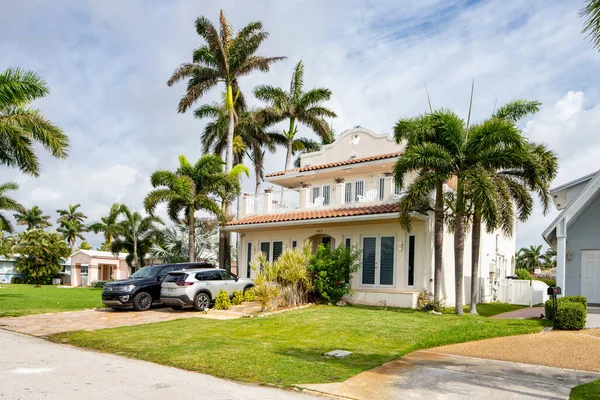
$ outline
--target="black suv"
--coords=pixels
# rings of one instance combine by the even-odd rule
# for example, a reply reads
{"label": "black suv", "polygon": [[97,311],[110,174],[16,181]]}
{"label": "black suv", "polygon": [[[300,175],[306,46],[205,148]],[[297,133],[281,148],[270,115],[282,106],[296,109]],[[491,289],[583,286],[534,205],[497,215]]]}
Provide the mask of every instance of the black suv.
{"label": "black suv", "polygon": [[191,268],[209,268],[214,267],[212,264],[199,262],[187,263],[171,264],[148,266],[141,269],[132,274],[129,278],[106,283],[103,289],[102,296],[103,303],[108,307],[115,309],[133,308],[138,311],[146,311],[154,304],[160,304],[160,297],[161,283],[169,272],[179,270]]}

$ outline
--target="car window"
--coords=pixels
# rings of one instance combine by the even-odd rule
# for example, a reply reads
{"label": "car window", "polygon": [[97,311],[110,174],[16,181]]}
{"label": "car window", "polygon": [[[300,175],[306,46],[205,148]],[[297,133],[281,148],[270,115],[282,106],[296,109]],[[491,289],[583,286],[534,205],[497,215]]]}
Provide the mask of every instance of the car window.
{"label": "car window", "polygon": [[160,276],[164,276],[168,274],[170,272],[174,270],[174,267],[172,266],[167,266],[163,268],[160,273]]}
{"label": "car window", "polygon": [[220,274],[222,280],[232,280],[236,278],[231,274],[228,272],[224,270],[218,271]]}
{"label": "car window", "polygon": [[187,274],[183,273],[176,273],[172,274],[168,274],[164,281],[164,282],[183,283],[188,276]]}
{"label": "car window", "polygon": [[200,280],[207,281],[221,280],[221,276],[218,271],[204,271],[197,274],[196,275],[196,279]]}

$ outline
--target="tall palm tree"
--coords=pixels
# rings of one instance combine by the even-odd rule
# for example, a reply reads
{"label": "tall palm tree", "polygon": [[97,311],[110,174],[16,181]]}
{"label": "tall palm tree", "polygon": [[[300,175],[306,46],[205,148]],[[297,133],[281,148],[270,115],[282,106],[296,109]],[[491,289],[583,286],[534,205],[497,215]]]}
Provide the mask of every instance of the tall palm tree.
{"label": "tall palm tree", "polygon": [[245,102],[239,88],[238,79],[256,70],[268,72],[272,63],[285,59],[285,57],[264,57],[256,54],[263,41],[268,37],[268,33],[262,29],[262,22],[252,22],[236,33],[226,18],[223,10],[220,10],[220,31],[216,28],[210,20],[203,16],[196,19],[195,23],[197,32],[207,43],[194,51],[192,62],[182,64],[175,71],[168,81],[169,86],[183,79],[189,79],[186,93],[179,103],[178,112],[183,113],[207,92],[221,82],[225,84],[226,98],[226,107],[228,114],[228,126],[226,156],[225,160],[227,173],[233,168],[233,148],[234,130],[236,117],[235,106],[237,101]]}
{"label": "tall palm tree", "polygon": [[[192,63],[180,64],[166,84],[170,86],[183,79],[189,79],[186,93],[179,103],[178,112],[183,113],[206,93],[221,82],[225,84],[227,114],[228,118],[227,141],[225,160],[225,171],[230,172],[233,167],[233,146],[235,125],[237,117],[235,108],[237,103],[245,104],[244,98],[240,91],[238,79],[257,70],[268,72],[272,63],[285,59],[285,57],[266,57],[256,54],[260,46],[269,34],[263,30],[262,23],[258,21],[250,23],[236,33],[226,18],[223,10],[220,10],[220,27],[219,31],[205,16],[198,17],[195,22],[197,32],[207,43],[193,51]],[[221,245],[228,254],[220,254],[220,265],[227,267],[225,260],[230,259],[229,246]],[[221,240],[230,240],[232,234],[228,233]],[[231,213],[232,201],[227,206],[228,213]]]}
{"label": "tall palm tree", "polygon": [[86,230],[82,223],[78,219],[71,220],[65,219],[60,222],[60,226],[57,230],[58,232],[63,234],[66,242],[70,244],[71,248],[71,254],[73,254],[77,248],[76,246],[76,242],[78,238],[84,241],[85,239],[83,236],[83,234]]}
{"label": "tall palm tree", "polygon": [[[2,184],[0,186],[0,210],[15,211],[22,213],[25,212],[25,208],[15,200],[10,197],[7,193],[9,191],[18,190],[18,184],[13,182]],[[3,237],[4,236],[4,232],[11,233],[13,232],[13,228],[12,223],[8,220],[4,214],[0,213],[0,236]]]}
{"label": "tall palm tree", "polygon": [[51,217],[48,215],[44,215],[42,210],[37,206],[34,205],[31,209],[22,211],[14,215],[18,225],[27,225],[27,230],[36,229],[42,229],[51,226],[50,219]]}
{"label": "tall palm tree", "polygon": [[598,50],[600,50],[600,0],[587,0],[586,6],[580,11],[580,15],[586,19],[584,26],[583,33],[586,33],[592,42],[594,47]]}
{"label": "tall palm tree", "polygon": [[39,110],[29,107],[30,103],[47,95],[49,91],[47,83],[34,72],[22,70],[18,68],[10,68],[0,73],[0,164],[18,168],[21,172],[38,177],[40,169],[39,160],[34,147],[35,142],[40,144],[56,158],[67,158],[68,139],[61,129],[45,118]]}
{"label": "tall palm tree", "polygon": [[80,203],[75,205],[69,205],[67,209],[61,209],[57,210],[58,215],[59,213],[59,218],[57,219],[57,223],[61,223],[63,221],[77,221],[83,223],[87,216],[80,211],[76,211],[81,207]]}
{"label": "tall palm tree", "polygon": [[[217,215],[222,211],[214,198],[214,193],[222,183],[223,160],[217,155],[212,154],[201,157],[193,166],[184,155],[179,156],[180,165],[176,172],[164,170],[157,171],[151,175],[151,183],[155,189],[148,194],[144,202],[145,209],[152,216],[158,204],[166,202],[169,218],[176,223],[186,221],[188,228],[188,243],[195,244],[196,225],[195,212],[202,209]],[[189,261],[194,263],[196,254],[193,244],[189,249]],[[182,211],[184,215],[183,220],[181,216]]]}
{"label": "tall palm tree", "polygon": [[257,113],[257,117],[271,125],[289,119],[289,128],[283,132],[281,139],[285,144],[287,149],[285,167],[286,171],[292,168],[293,152],[304,149],[303,142],[294,139],[298,132],[297,123],[303,124],[311,129],[318,137],[327,142],[331,142],[331,133],[330,128],[324,118],[327,117],[332,118],[337,117],[335,113],[322,104],[329,100],[332,92],[326,88],[314,88],[305,93],[303,88],[304,65],[300,60],[295,67],[292,77],[289,91],[268,85],[262,85],[255,88],[254,93],[258,99],[267,102],[268,106]]}
{"label": "tall palm tree", "polygon": [[[497,170],[491,169],[479,170],[484,179],[473,182],[468,189],[468,200],[471,204],[469,217],[472,221],[471,268],[471,287],[470,314],[477,314],[476,308],[477,294],[479,290],[479,257],[482,223],[490,233],[498,229],[502,230],[505,235],[512,236],[514,227],[515,214],[519,221],[524,222],[529,218],[533,209],[533,201],[530,193],[537,193],[543,207],[544,214],[549,211],[550,203],[549,187],[557,172],[557,159],[555,154],[548,150],[544,146],[533,143],[527,143],[523,148],[519,147],[513,148],[513,157],[518,156],[521,160],[513,163],[510,169]],[[494,130],[499,126],[493,123],[493,119],[501,119],[515,124],[524,117],[538,111],[540,102],[519,99],[508,103],[496,111],[490,120],[482,122],[482,129],[488,129],[486,135],[491,136],[502,133]],[[491,219],[489,212],[483,215],[482,208],[486,208],[493,213]],[[494,202],[490,204],[485,203],[488,199]]]}
{"label": "tall palm tree", "polygon": [[[159,243],[154,243],[150,251],[150,256],[155,259],[159,259],[166,263],[175,263],[189,261],[189,237],[187,224],[183,223],[178,223],[173,226],[166,228],[163,232],[163,240]],[[196,220],[195,245],[191,246],[195,249],[195,259],[213,263],[216,263],[217,259],[219,238],[218,231],[218,225],[217,220],[206,218]]]}
{"label": "tall palm tree", "polygon": [[123,251],[128,251],[127,261],[134,271],[144,266],[144,262],[145,254],[149,251],[152,246],[161,236],[161,231],[157,225],[163,225],[162,220],[155,216],[143,216],[138,212],[133,212],[125,205],[121,205],[120,212],[123,217],[118,223],[111,249],[114,254]]}
{"label": "tall palm tree", "polygon": [[103,232],[105,241],[103,244],[103,248],[109,248],[111,245],[119,227],[118,222],[119,217],[121,213],[122,206],[118,203],[114,203],[111,207],[108,215],[101,218],[101,221],[90,224],[87,228],[90,231],[96,233]]}

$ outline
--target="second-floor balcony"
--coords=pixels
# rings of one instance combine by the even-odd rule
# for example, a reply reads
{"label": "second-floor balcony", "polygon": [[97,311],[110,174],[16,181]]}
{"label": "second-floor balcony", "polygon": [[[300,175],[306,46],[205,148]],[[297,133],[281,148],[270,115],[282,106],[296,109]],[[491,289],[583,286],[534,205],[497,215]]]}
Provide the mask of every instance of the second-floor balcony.
{"label": "second-floor balcony", "polygon": [[391,176],[383,176],[379,177],[351,180],[340,182],[328,182],[300,188],[281,188],[259,194],[244,194],[241,199],[238,218],[256,215],[264,215],[326,209],[331,208],[356,207],[396,202],[401,194],[399,186],[395,185]]}

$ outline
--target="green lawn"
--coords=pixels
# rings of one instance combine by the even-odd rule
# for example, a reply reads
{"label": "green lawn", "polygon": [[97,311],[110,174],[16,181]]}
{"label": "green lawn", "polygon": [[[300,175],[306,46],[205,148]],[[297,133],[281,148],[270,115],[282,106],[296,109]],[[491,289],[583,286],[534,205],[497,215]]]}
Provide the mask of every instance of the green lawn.
{"label": "green lawn", "polygon": [[[512,305],[504,303],[486,303],[484,304],[477,304],[477,307],[476,307],[478,314],[484,317],[488,317],[499,314],[516,310],[527,307],[522,305]],[[465,312],[468,312],[469,306],[465,307]]]}
{"label": "green lawn", "polygon": [[37,288],[33,285],[0,285],[0,317],[15,316],[86,309],[90,308],[103,307],[100,289],[80,288],[60,288],[53,286],[42,286]]}
{"label": "green lawn", "polygon": [[570,396],[570,400],[596,400],[600,399],[600,379],[583,385],[578,386],[572,389]]}
{"label": "green lawn", "polygon": [[[407,309],[383,309],[351,306],[347,307],[314,306],[309,308],[265,317],[224,321],[200,319],[184,319],[161,323],[87,332],[75,332],[51,336],[51,340],[95,349],[235,380],[284,386],[301,383],[320,383],[341,381],[418,349],[501,336],[539,332],[545,324],[541,320],[500,320],[468,315],[460,317],[449,314],[438,316]],[[336,349],[352,350],[352,355],[345,359],[327,359],[321,354]]]}

